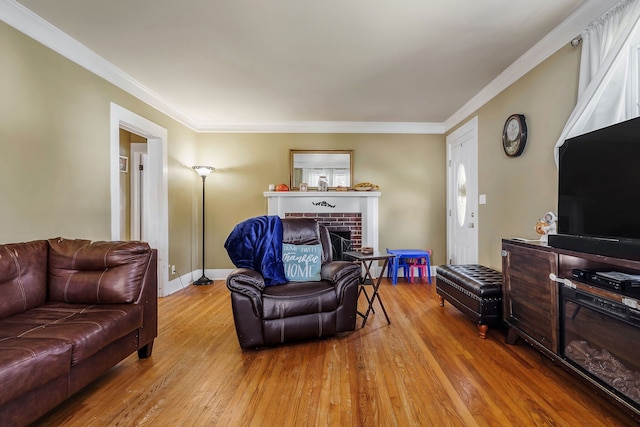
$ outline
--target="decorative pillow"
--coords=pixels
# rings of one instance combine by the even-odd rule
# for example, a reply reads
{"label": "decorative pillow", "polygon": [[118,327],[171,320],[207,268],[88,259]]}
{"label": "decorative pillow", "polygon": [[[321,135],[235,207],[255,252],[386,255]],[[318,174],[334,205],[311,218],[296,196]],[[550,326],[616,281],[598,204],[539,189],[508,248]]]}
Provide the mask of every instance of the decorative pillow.
{"label": "decorative pillow", "polygon": [[282,252],[283,250],[283,259],[285,275],[289,281],[299,282],[306,281],[321,281],[322,246],[320,244],[314,245],[296,245],[287,243],[283,243]]}

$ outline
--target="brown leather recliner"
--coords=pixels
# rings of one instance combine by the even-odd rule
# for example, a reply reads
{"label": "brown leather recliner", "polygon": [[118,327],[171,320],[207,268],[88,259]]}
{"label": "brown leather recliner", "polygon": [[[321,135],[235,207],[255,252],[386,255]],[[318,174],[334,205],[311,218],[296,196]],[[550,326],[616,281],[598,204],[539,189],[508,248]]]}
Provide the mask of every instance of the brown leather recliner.
{"label": "brown leather recliner", "polygon": [[361,271],[361,265],[345,261],[333,261],[329,234],[326,228],[312,219],[296,218],[282,219],[283,242],[300,245],[322,244],[322,253],[321,281],[292,282],[271,286],[265,286],[265,281],[261,273],[249,268],[236,268],[227,278],[227,286],[230,291],[235,326],[240,346],[245,349],[300,340],[330,336],[340,332],[353,331],[356,323],[358,287]]}

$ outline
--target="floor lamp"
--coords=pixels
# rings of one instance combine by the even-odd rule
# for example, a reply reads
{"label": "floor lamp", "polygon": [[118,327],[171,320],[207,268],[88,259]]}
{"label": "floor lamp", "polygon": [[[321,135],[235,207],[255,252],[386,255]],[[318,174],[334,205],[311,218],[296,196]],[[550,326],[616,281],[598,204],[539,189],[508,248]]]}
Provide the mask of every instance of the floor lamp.
{"label": "floor lamp", "polygon": [[194,169],[202,179],[202,247],[202,277],[199,279],[193,282],[193,285],[199,286],[202,285],[208,285],[213,283],[213,280],[206,277],[205,272],[205,181],[207,177],[215,168],[208,166],[193,166],[192,169]]}

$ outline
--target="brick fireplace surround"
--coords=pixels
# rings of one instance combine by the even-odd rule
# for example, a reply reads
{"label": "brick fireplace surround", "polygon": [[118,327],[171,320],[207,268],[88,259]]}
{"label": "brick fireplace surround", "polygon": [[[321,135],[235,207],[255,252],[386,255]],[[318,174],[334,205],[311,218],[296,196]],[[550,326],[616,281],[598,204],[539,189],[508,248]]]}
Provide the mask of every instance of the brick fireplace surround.
{"label": "brick fireplace surround", "polygon": [[313,213],[291,212],[285,213],[285,218],[295,217],[314,218],[320,225],[324,225],[331,232],[349,232],[349,238],[352,244],[352,249],[356,250],[362,247],[362,214],[354,212],[350,213]]}
{"label": "brick fireplace surround", "polygon": [[263,192],[268,204],[267,210],[269,215],[277,215],[282,218],[291,217],[301,217],[314,218],[321,224],[326,226],[331,231],[350,231],[354,250],[363,246],[370,246],[377,250],[381,250],[378,246],[378,200],[382,193],[371,191],[350,191],[342,192],[332,191],[326,192],[310,191],[306,192],[294,191],[287,192]]}

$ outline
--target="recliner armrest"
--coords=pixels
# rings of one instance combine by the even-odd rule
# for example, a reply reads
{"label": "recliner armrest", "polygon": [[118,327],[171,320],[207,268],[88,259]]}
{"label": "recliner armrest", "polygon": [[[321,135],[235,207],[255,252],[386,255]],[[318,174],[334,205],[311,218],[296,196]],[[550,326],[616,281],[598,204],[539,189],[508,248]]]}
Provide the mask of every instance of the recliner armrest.
{"label": "recliner armrest", "polygon": [[331,261],[333,262],[326,263],[322,265],[321,274],[321,278],[334,284],[336,289],[336,294],[339,295],[340,300],[342,300],[344,288],[355,280],[357,284],[361,275],[361,264],[347,261]]}
{"label": "recliner armrest", "polygon": [[257,271],[246,268],[237,268],[230,273],[227,277],[226,284],[229,290],[243,295],[249,298],[252,302],[254,313],[257,317],[261,317],[262,305],[262,292],[265,287],[264,277]]}
{"label": "recliner armrest", "polygon": [[227,278],[227,286],[229,290],[238,292],[254,297],[252,296],[260,297],[261,294],[265,287],[265,282],[263,276],[257,271],[246,268],[239,268],[232,271]]}
{"label": "recliner armrest", "polygon": [[360,273],[360,264],[347,261],[334,261],[323,264],[321,270],[321,279],[331,281],[329,282],[335,283],[339,281],[344,277],[353,275],[356,271],[358,276]]}

